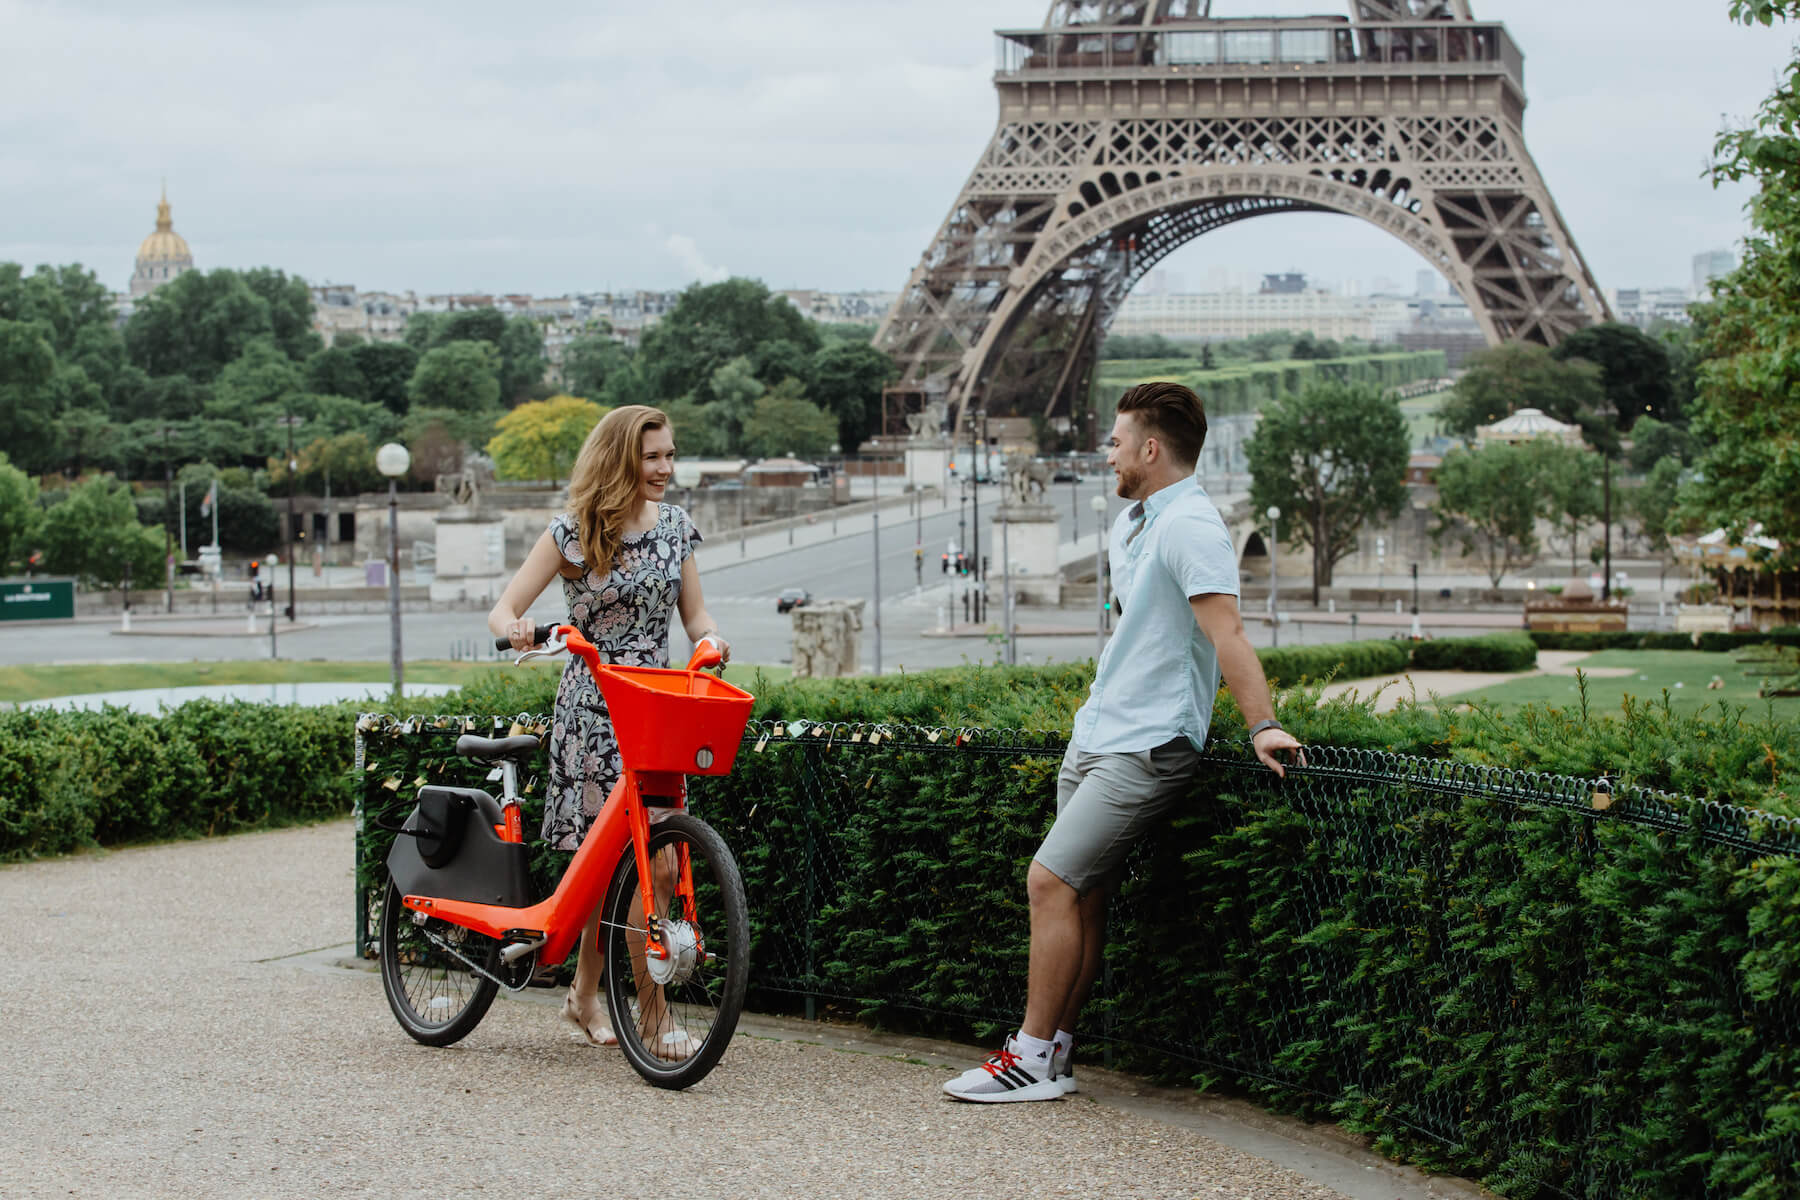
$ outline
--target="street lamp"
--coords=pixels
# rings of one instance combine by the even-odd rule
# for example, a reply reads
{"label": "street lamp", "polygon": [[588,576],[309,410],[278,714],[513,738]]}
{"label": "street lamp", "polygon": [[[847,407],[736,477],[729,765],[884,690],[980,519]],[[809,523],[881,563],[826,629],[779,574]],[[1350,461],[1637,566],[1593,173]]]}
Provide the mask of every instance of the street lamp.
{"label": "street lamp", "polygon": [[1103,574],[1103,559],[1105,540],[1105,515],[1108,505],[1105,495],[1101,494],[1090,498],[1090,506],[1096,517],[1096,581],[1097,603],[1097,639],[1096,662],[1104,648],[1106,601]]}
{"label": "street lamp", "polygon": [[1410,564],[1412,585],[1411,628],[1411,638],[1416,641],[1421,639],[1421,630],[1419,617],[1418,564],[1415,562]]}
{"label": "street lamp", "polygon": [[404,445],[388,442],[377,451],[376,464],[380,473],[389,478],[389,514],[390,518],[389,573],[391,654],[391,668],[394,696],[400,698],[403,688],[403,670],[398,569],[397,516],[397,481],[410,467],[410,454]]}
{"label": "street lamp", "polygon": [[[302,421],[288,412],[278,422],[286,426],[288,446],[287,465],[287,530],[286,547],[289,582],[286,613],[291,623],[296,617],[296,611],[294,591],[295,583],[295,556],[294,549],[296,517],[294,503],[294,488],[296,480],[297,464],[294,448],[294,426]],[[271,592],[271,603],[273,606],[273,592]]]}
{"label": "street lamp", "polygon": [[1270,586],[1269,606],[1272,634],[1272,646],[1279,646],[1279,617],[1277,595],[1278,586],[1277,563],[1278,537],[1278,522],[1281,512],[1278,506],[1270,505],[1266,510],[1271,529],[1269,546]]}

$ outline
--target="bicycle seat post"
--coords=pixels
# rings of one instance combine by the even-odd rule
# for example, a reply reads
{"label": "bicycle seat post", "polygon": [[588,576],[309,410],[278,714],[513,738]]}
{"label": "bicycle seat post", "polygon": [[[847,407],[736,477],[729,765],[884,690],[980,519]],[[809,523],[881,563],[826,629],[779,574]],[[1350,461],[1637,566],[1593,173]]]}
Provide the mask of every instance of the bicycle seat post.
{"label": "bicycle seat post", "polygon": [[500,760],[503,796],[501,801],[507,839],[514,842],[523,842],[522,821],[522,807],[518,787],[518,761],[510,756]]}

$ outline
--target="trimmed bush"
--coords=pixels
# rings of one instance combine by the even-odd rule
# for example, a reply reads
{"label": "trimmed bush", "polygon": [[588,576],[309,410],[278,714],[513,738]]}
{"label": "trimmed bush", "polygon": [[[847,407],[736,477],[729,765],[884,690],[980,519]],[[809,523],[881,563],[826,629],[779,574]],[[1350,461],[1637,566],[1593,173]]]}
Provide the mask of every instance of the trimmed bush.
{"label": "trimmed bush", "polygon": [[1257,653],[1272,686],[1286,686],[1329,677],[1347,680],[1402,673],[1407,669],[1409,658],[1409,643],[1395,640],[1369,640],[1334,644],[1260,649]]}
{"label": "trimmed bush", "polygon": [[1549,631],[1531,631],[1528,635],[1540,649],[1564,651],[1594,651],[1614,649],[1701,650],[1712,652],[1725,652],[1753,645],[1772,644],[1800,647],[1800,629],[1785,627],[1765,632],[1697,633],[1606,631],[1563,632]]}
{"label": "trimmed bush", "polygon": [[1469,638],[1425,641],[1412,645],[1411,667],[1420,670],[1514,672],[1531,670],[1536,664],[1537,646],[1531,638],[1520,632]]}

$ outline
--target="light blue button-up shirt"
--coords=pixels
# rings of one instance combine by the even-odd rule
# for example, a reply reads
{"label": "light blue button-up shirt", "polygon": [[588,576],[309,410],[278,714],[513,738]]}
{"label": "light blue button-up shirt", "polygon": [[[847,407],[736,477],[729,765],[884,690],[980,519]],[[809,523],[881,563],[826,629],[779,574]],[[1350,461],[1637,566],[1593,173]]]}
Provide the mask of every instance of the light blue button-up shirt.
{"label": "light blue button-up shirt", "polygon": [[1121,513],[1110,534],[1112,584],[1121,609],[1113,636],[1102,652],[1090,694],[1074,719],[1072,741],[1081,752],[1128,753],[1151,749],[1184,735],[1195,748],[1203,748],[1220,679],[1216,652],[1195,621],[1189,601],[1194,595],[1239,593],[1236,555],[1228,528],[1196,479],[1190,478],[1161,489],[1143,501],[1143,528],[1132,538],[1132,511]]}

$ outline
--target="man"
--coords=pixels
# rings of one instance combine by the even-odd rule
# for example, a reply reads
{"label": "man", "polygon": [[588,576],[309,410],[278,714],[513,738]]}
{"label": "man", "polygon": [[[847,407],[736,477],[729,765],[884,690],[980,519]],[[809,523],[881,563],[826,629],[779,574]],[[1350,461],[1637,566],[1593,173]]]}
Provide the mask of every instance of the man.
{"label": "man", "polygon": [[1136,502],[1115,522],[1110,547],[1114,588],[1120,603],[1116,632],[1101,657],[1090,695],[1077,715],[1059,777],[1057,818],[1029,867],[1030,945],[1027,1006],[1021,1028],[993,1058],[944,1085],[948,1095],[972,1102],[1051,1100],[1076,1090],[1071,1062],[1078,1014],[1101,967],[1106,906],[1127,852],[1189,788],[1222,674],[1249,726],[1255,753],[1280,777],[1280,751],[1304,765],[1298,742],[1275,721],[1265,676],[1244,631],[1237,604],[1238,572],[1229,530],[1193,475],[1207,429],[1197,395],[1181,384],[1157,381],[1131,388],[1120,400],[1107,456],[1120,497]]}

